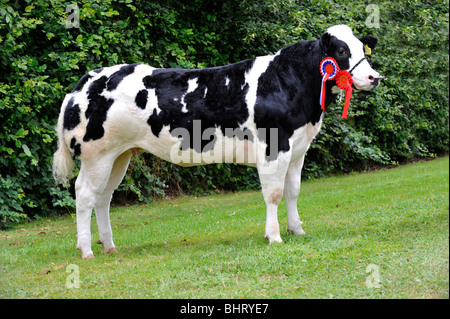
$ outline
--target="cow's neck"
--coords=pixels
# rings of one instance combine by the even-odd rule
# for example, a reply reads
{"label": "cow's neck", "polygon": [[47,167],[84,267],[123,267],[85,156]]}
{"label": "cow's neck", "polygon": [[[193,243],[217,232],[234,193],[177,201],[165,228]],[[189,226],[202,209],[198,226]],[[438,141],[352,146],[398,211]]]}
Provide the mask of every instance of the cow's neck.
{"label": "cow's neck", "polygon": [[[289,77],[290,81],[295,81],[298,89],[296,92],[297,96],[297,107],[307,111],[308,115],[308,121],[314,124],[320,119],[322,112],[319,102],[322,79],[319,69],[320,63],[323,57],[318,41],[308,41],[292,45],[281,50],[280,55],[280,70],[285,70],[290,68],[293,72],[291,73],[279,72],[279,77],[284,78]],[[325,104],[326,108],[336,99],[337,95],[332,93],[332,87],[336,85],[335,81],[327,81],[326,86]]]}

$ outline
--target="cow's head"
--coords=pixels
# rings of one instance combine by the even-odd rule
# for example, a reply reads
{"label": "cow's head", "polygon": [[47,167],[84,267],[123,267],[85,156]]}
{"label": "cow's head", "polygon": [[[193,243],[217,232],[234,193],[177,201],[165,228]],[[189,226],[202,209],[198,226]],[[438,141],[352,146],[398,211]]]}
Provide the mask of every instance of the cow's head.
{"label": "cow's head", "polygon": [[359,39],[354,36],[352,30],[346,25],[337,25],[332,27],[331,27],[321,36],[320,45],[325,55],[332,57],[338,62],[340,69],[349,71],[352,74],[354,87],[359,90],[371,90],[377,87],[380,81],[383,77],[371,67],[367,59],[365,59],[365,45],[367,45],[371,50],[375,48],[377,41],[375,37],[369,36],[365,36]]}

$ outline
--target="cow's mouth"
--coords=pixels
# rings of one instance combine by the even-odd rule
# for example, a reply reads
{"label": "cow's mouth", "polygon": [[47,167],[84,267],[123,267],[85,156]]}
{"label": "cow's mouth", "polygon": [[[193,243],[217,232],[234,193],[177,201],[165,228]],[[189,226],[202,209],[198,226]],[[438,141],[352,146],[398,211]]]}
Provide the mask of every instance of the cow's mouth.
{"label": "cow's mouth", "polygon": [[370,82],[370,84],[362,86],[360,86],[354,83],[353,81],[352,87],[354,91],[355,92],[366,91],[370,91],[376,88],[380,85],[381,80],[385,78],[382,76],[380,76],[378,77],[373,78],[372,82]]}

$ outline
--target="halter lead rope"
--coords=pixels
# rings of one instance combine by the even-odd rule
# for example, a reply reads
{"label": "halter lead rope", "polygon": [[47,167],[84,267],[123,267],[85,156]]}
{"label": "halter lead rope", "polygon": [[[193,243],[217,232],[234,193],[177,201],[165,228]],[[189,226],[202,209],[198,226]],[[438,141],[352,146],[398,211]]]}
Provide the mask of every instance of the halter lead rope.
{"label": "halter lead rope", "polygon": [[359,59],[359,63],[358,61],[355,65],[349,72],[351,74],[354,69],[362,62],[368,58],[364,57],[360,60]]}

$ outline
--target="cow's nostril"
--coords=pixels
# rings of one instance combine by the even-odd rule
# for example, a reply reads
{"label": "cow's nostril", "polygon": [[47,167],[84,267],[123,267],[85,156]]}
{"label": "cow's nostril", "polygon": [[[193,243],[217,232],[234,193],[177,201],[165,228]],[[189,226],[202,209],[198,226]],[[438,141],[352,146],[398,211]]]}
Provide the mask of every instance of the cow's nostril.
{"label": "cow's nostril", "polygon": [[370,81],[374,81],[375,78],[371,75],[370,74],[369,79]]}
{"label": "cow's nostril", "polygon": [[379,79],[378,78],[374,78],[374,80],[370,83],[375,87],[377,87],[379,84]]}

